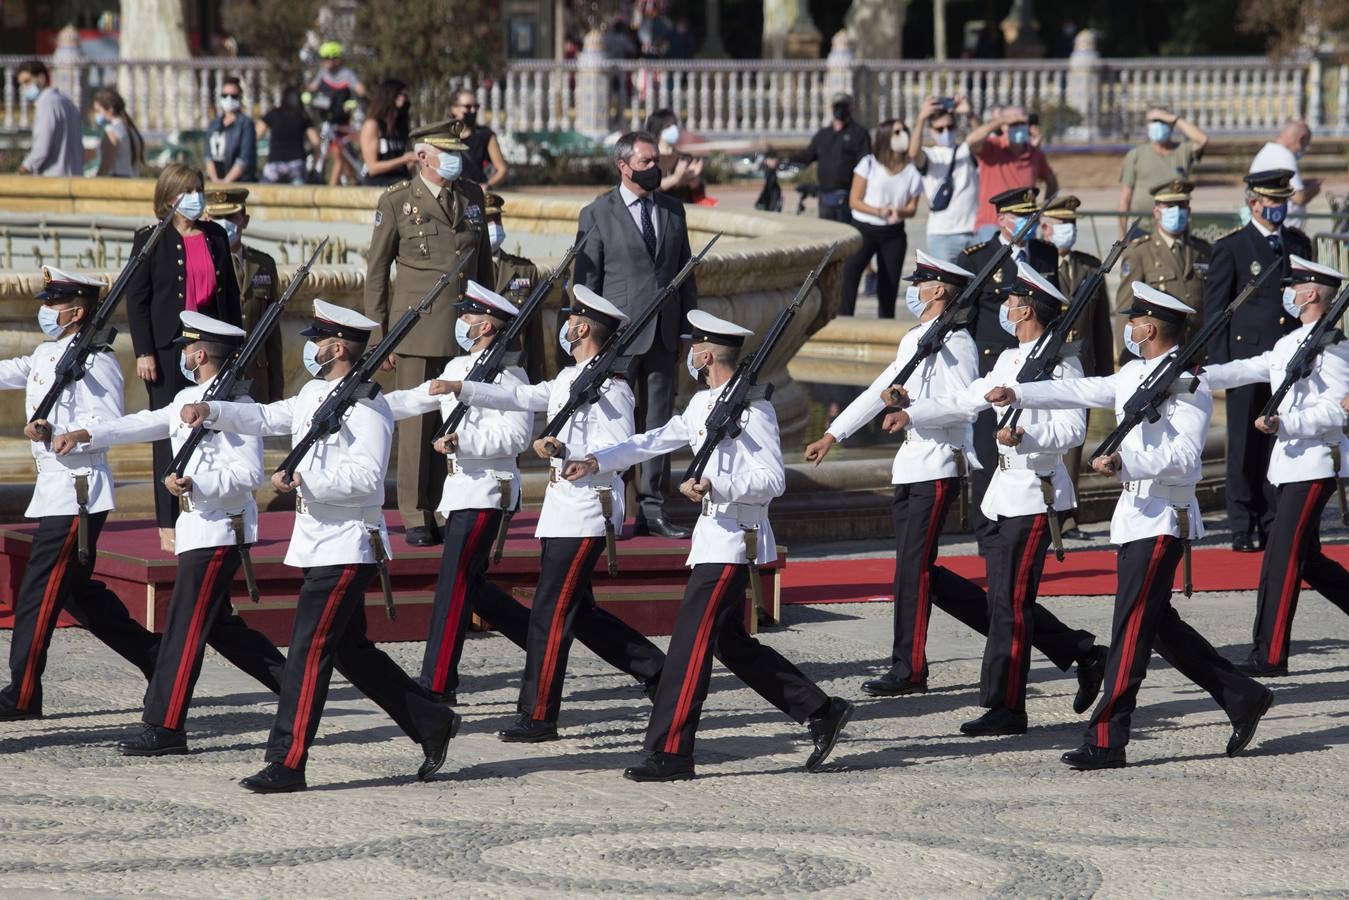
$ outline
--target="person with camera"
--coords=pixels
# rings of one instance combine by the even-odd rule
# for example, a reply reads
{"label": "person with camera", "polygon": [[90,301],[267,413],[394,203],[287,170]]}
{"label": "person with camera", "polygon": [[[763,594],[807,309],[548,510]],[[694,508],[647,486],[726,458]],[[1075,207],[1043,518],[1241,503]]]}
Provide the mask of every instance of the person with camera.
{"label": "person with camera", "polygon": [[[974,116],[965,95],[952,98],[929,97],[924,100],[910,136],[907,157],[922,176],[923,193],[929,205],[926,233],[928,254],[947,263],[954,263],[964,249],[975,243],[974,226],[978,206],[979,176],[973,148],[980,145],[998,127],[995,121],[980,125]],[[958,121],[961,117],[971,130],[963,140],[959,138]],[[924,127],[931,133],[931,143],[924,147]]]}
{"label": "person with camera", "polygon": [[1007,105],[990,117],[991,130],[979,140],[974,140],[972,135],[966,141],[980,168],[975,224],[976,236],[981,241],[992,240],[1000,228],[992,199],[1013,189],[1043,184],[1043,196],[1050,198],[1058,192],[1058,181],[1039,143],[1038,125],[1024,108]]}

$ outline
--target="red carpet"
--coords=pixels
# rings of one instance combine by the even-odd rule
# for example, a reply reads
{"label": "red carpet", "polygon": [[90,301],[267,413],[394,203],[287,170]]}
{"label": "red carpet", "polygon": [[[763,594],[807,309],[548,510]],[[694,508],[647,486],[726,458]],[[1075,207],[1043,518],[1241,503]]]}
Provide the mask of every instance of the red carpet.
{"label": "red carpet", "polygon": [[[782,571],[782,604],[809,604],[878,601],[891,601],[894,562],[892,556],[859,559],[809,561],[793,560]],[[1062,564],[1050,556],[1046,564],[1039,592],[1042,596],[1114,595],[1116,556],[1114,550],[1083,550],[1068,553]],[[1199,548],[1193,552],[1193,581],[1195,591],[1256,590],[1263,553],[1235,553],[1225,548]],[[986,586],[984,558],[975,556],[939,557],[938,563],[982,586]],[[1322,549],[1331,558],[1349,567],[1349,545],[1326,545]],[[1175,587],[1179,591],[1181,574],[1178,568]]]}

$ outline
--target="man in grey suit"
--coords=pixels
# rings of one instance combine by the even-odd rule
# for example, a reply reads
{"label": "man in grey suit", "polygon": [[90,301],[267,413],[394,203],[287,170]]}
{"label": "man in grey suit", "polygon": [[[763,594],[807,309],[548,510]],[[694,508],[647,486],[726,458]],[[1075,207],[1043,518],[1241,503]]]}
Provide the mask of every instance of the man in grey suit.
{"label": "man in grey suit", "polygon": [[[643,131],[624,134],[615,145],[614,156],[621,183],[584,208],[579,216],[579,234],[595,226],[575,259],[574,282],[588,286],[632,318],[670,282],[691,256],[683,204],[658,192],[661,175],[656,137]],[[637,432],[664,425],[671,418],[676,389],[679,337],[685,314],[696,305],[696,286],[691,276],[630,348],[637,363],[629,376],[637,398]],[[668,456],[642,464],[637,479],[636,533],[688,538],[689,532],[667,521],[662,504],[670,475]]]}

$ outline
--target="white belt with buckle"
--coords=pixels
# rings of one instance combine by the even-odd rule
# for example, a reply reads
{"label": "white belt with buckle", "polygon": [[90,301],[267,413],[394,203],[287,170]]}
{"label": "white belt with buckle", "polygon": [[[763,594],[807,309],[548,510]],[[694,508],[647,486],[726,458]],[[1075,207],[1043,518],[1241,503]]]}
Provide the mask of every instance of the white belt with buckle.
{"label": "white belt with buckle", "polygon": [[746,526],[757,527],[767,513],[768,505],[737,502],[714,503],[704,498],[701,514],[705,516],[725,516],[733,518],[740,524]]}
{"label": "white belt with buckle", "polygon": [[1062,458],[1060,454],[1046,452],[1026,454],[1012,454],[999,451],[999,470],[1032,470],[1038,475],[1051,475],[1061,462]]}
{"label": "white belt with buckle", "polygon": [[564,477],[563,473],[565,461],[555,458],[550,461],[550,469],[549,478],[550,486],[564,484],[577,488],[608,489],[612,488],[612,476],[605,474],[587,475],[573,481]]}
{"label": "white belt with buckle", "polygon": [[1164,485],[1152,480],[1124,482],[1124,490],[1145,498],[1154,498],[1166,500],[1170,505],[1188,507],[1195,499],[1195,485]]}
{"label": "white belt with buckle", "polygon": [[944,444],[959,447],[964,445],[966,436],[966,427],[961,426],[943,428],[927,427],[914,427],[907,430],[905,440]]}
{"label": "white belt with buckle", "polygon": [[185,512],[201,512],[214,511],[223,513],[227,516],[236,515],[242,515],[246,505],[246,497],[242,495],[231,495],[213,500],[208,506],[195,502],[190,491],[178,496],[180,509]]}
{"label": "white belt with buckle", "polygon": [[448,460],[449,475],[463,474],[471,476],[480,475],[486,475],[503,478],[514,477],[515,460],[513,457],[474,459],[462,460],[455,457]]}
{"label": "white belt with buckle", "polygon": [[323,522],[331,524],[337,524],[358,521],[369,527],[378,527],[383,521],[382,508],[377,506],[363,507],[352,507],[309,501],[299,496],[297,500],[297,511]]}
{"label": "white belt with buckle", "polygon": [[40,457],[35,459],[38,473],[64,473],[72,475],[88,475],[91,469],[107,465],[107,453],[87,453],[79,454],[74,453],[59,457]]}

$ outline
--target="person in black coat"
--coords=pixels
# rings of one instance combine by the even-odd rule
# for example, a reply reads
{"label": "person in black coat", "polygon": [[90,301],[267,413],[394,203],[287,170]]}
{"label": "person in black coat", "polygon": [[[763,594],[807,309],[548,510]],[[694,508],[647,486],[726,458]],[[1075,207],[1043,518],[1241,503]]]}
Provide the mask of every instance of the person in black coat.
{"label": "person in black coat", "polygon": [[[1289,275],[1289,253],[1313,260],[1312,242],[1300,230],[1282,225],[1292,193],[1291,171],[1279,169],[1245,175],[1245,199],[1252,218],[1247,225],[1223,237],[1213,245],[1204,297],[1204,321],[1221,313],[1252,279],[1274,264],[1282,269],[1281,275],[1270,280],[1234,313],[1231,323],[1215,335],[1207,350],[1213,364],[1254,357],[1272,348],[1281,337],[1299,327],[1299,319],[1285,312],[1281,299],[1284,281]],[[1265,477],[1275,437],[1256,430],[1253,424],[1272,395],[1270,385],[1263,383],[1226,390],[1226,501],[1234,551],[1251,552],[1262,549],[1275,512],[1274,491]]]}
{"label": "person in black coat", "polygon": [[[999,314],[1003,298],[996,293],[1002,285],[1012,283],[1017,278],[1017,261],[1024,261],[1057,287],[1058,253],[1051,243],[1032,237],[1018,245],[983,287],[975,303],[968,328],[975,341],[980,375],[986,375],[992,370],[1002,351],[1017,346],[1017,338],[1001,326]],[[1036,212],[1039,189],[1033,185],[1008,190],[989,198],[996,210],[999,232],[990,240],[972,245],[961,252],[957,265],[977,274],[1019,230],[1026,217]],[[974,449],[982,468],[970,474],[970,517],[974,532],[981,545],[987,521],[980,510],[980,505],[999,458],[994,435],[997,416],[992,409],[981,412],[974,424]]]}
{"label": "person in black coat", "polygon": [[[189,308],[236,326],[242,325],[238,282],[234,275],[228,237],[220,224],[199,219],[204,210],[204,179],[200,170],[174,163],[163,170],[154,189],[154,207],[157,220],[176,204],[178,211],[143,266],[139,268],[127,289],[126,304],[138,376],[145,382],[152,410],[162,407],[191,382],[180,370],[181,349],[173,344],[180,331],[179,313]],[[173,459],[168,439],[153,444],[156,518],[165,550],[172,549],[172,532],[179,504],[159,480]],[[149,226],[139,230],[133,239],[132,254],[139,252],[152,230]]]}

